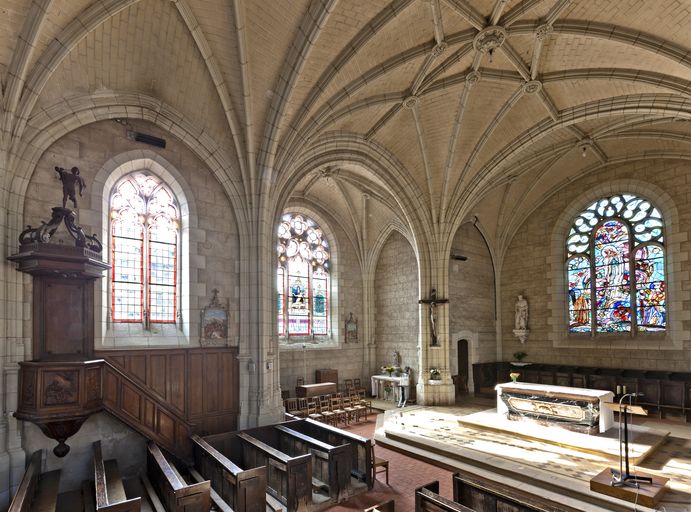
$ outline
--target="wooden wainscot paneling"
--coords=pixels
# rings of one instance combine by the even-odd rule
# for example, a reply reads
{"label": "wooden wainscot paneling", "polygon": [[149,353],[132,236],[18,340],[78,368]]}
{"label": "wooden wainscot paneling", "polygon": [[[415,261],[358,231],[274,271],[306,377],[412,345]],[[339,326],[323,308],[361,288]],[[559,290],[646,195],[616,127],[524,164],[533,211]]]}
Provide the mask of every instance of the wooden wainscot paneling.
{"label": "wooden wainscot paneling", "polygon": [[[212,347],[189,349],[156,349],[117,351],[102,351],[97,354],[107,360],[135,381],[146,387],[158,401],[168,407],[176,414],[186,419],[189,424],[194,425],[194,431],[204,435],[235,430],[237,425],[237,415],[239,411],[239,369],[237,359],[237,349],[233,347]],[[143,421],[147,422],[151,412],[144,403]]]}

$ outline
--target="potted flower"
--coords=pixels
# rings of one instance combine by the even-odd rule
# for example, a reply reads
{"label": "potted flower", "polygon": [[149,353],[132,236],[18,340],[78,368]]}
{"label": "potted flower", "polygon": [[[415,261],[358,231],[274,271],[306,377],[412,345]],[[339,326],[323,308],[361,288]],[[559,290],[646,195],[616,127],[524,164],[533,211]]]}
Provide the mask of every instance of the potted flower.
{"label": "potted flower", "polygon": [[430,368],[430,380],[441,380],[441,372],[436,368]]}
{"label": "potted flower", "polygon": [[520,373],[516,371],[513,371],[509,373],[509,375],[512,381],[513,382],[515,383],[520,375]]}
{"label": "potted flower", "polygon": [[393,388],[392,385],[388,382],[386,382],[384,386],[385,400],[389,400]]}

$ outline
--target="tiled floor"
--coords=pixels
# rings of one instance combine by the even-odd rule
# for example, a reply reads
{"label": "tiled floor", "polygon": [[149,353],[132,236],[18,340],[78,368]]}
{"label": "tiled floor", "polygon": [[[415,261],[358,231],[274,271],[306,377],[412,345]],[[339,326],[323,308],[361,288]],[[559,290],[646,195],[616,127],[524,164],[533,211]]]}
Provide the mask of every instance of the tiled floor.
{"label": "tiled floor", "polygon": [[[375,446],[376,456],[389,460],[389,487],[385,483],[385,473],[379,473],[373,490],[330,509],[334,511],[357,511],[394,498],[397,512],[414,510],[414,489],[434,480],[439,480],[441,495],[451,497],[451,481],[452,471],[443,469],[380,446]],[[643,464],[645,468],[665,472],[676,481],[667,498],[678,505],[686,501],[684,495],[688,492],[691,481],[691,443],[688,439],[691,427],[675,422],[665,422],[647,421],[646,425],[661,428],[673,427],[673,438],[659,449],[657,453]],[[597,473],[610,462],[595,461],[582,454],[568,454],[572,466],[571,470],[579,475],[568,475],[573,478],[585,478],[591,472]],[[480,400],[473,400],[463,407],[454,407],[452,412],[456,415],[468,414],[492,407],[492,401]],[[347,429],[365,437],[374,437],[376,418],[370,415],[369,421],[351,426]],[[444,428],[434,429],[424,433],[425,437],[433,438],[438,435],[443,438],[454,437],[457,433]],[[472,449],[474,434],[469,439],[457,439],[463,445]],[[503,439],[485,439],[502,445]],[[550,461],[541,458],[540,463],[550,465]],[[564,463],[557,460],[554,464],[559,463],[563,470]],[[684,504],[681,509],[674,506],[673,510],[683,510]],[[530,451],[529,445],[521,447]],[[416,414],[412,408],[409,413]],[[488,436],[495,437],[495,433]]]}

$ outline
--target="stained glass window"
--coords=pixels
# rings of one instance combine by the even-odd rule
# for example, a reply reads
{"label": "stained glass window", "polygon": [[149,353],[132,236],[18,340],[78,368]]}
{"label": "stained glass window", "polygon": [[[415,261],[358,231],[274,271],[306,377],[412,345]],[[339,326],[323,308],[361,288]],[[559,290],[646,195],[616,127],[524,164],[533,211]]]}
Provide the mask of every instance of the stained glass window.
{"label": "stained glass window", "polygon": [[133,322],[172,323],[176,322],[178,281],[177,269],[179,226],[178,208],[172,192],[155,176],[142,172],[135,172],[122,179],[115,187],[110,201],[111,235],[111,319],[115,322]]}
{"label": "stained glass window", "polygon": [[329,289],[330,284],[329,265],[329,245],[317,223],[311,219],[302,215],[284,214],[278,228],[278,241],[277,254],[278,258],[277,287],[278,333],[282,336],[327,336],[329,332]]}
{"label": "stained glass window", "polygon": [[575,333],[590,333],[662,331],[666,328],[666,310],[663,223],[662,215],[649,201],[633,195],[619,194],[596,201],[583,210],[574,220],[566,240],[569,331]]}

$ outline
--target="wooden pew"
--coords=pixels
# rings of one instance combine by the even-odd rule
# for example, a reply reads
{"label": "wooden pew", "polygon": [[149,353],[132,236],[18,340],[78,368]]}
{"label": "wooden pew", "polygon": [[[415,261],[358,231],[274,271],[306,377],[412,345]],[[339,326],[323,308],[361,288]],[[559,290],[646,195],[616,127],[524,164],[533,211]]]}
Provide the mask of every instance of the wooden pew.
{"label": "wooden pew", "polygon": [[93,444],[94,479],[96,511],[119,512],[140,512],[141,506],[141,498],[135,498],[127,500],[122,482],[119,473],[116,460],[103,461],[100,440]]}
{"label": "wooden pew", "polygon": [[[475,512],[475,510],[462,505],[439,495],[439,481],[434,481],[415,490],[415,512]],[[484,512],[486,509],[476,509]]]}
{"label": "wooden pew", "polygon": [[52,471],[41,475],[42,450],[35,451],[30,459],[18,489],[9,507],[8,512],[26,512],[33,511],[38,512],[51,511],[55,510],[57,499],[60,475],[60,470]]}
{"label": "wooden pew", "polygon": [[329,496],[339,502],[347,498],[351,475],[351,446],[347,443],[336,446],[329,444],[292,429],[284,425],[277,425],[272,428],[278,433],[278,449],[292,456],[307,454],[312,455],[312,470],[313,478],[325,483],[328,487]]}
{"label": "wooden pew", "polygon": [[373,488],[374,482],[373,464],[374,454],[372,440],[337,428],[326,424],[308,419],[301,419],[283,423],[286,427],[331,445],[337,446],[349,443],[351,451],[351,475],[366,483],[369,489]]}
{"label": "wooden pew", "polygon": [[472,509],[490,512],[500,512],[508,510],[519,512],[531,512],[551,510],[557,510],[561,512],[579,512],[578,510],[563,504],[552,501],[542,496],[530,493],[518,487],[510,487],[476,475],[467,473],[456,473],[453,477],[453,501],[464,505]]}
{"label": "wooden pew", "polygon": [[287,508],[287,512],[307,510],[312,504],[312,476],[311,455],[292,457],[260,441],[245,433],[240,432],[219,434],[205,437],[204,439],[228,458],[236,462],[241,461],[240,466],[247,468],[267,467],[267,494],[279,501]]}
{"label": "wooden pew", "polygon": [[[267,489],[267,470],[265,466],[244,470],[204,440],[194,434],[191,438],[193,445],[193,451],[196,470],[205,478],[210,480],[212,491],[217,492],[221,500],[232,508],[234,512],[266,512],[265,496]],[[219,504],[214,501],[219,509]]]}
{"label": "wooden pew", "polygon": [[149,441],[147,455],[147,474],[162,502],[167,512],[208,512],[210,508],[210,481],[206,481],[194,484],[188,485],[178,472],[174,466],[169,463],[157,445]]}

